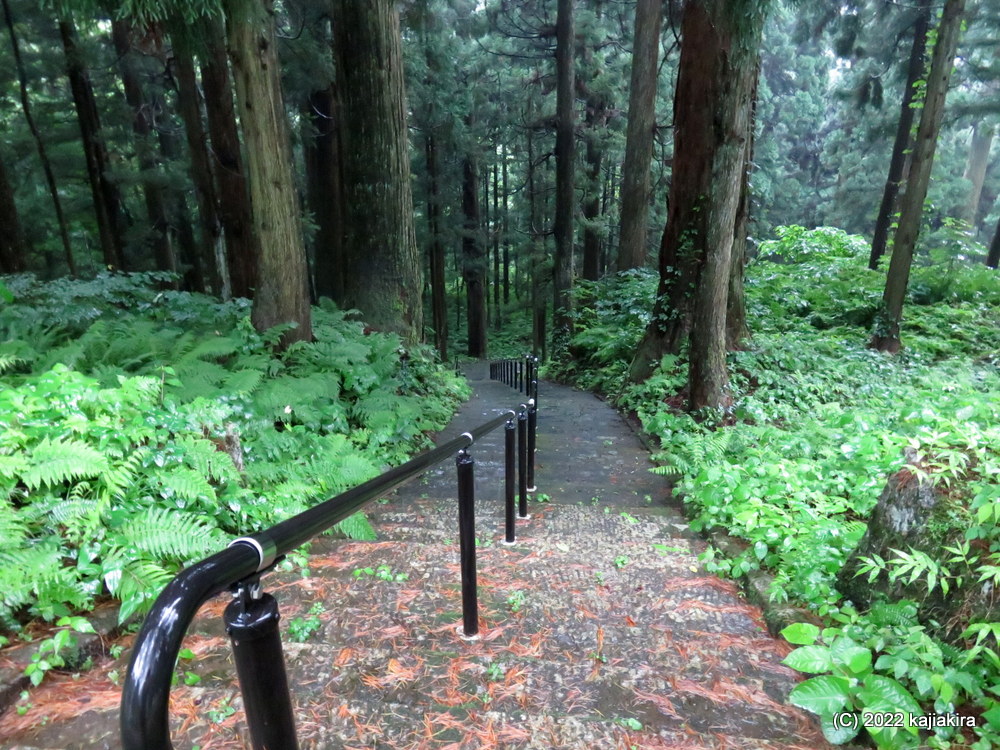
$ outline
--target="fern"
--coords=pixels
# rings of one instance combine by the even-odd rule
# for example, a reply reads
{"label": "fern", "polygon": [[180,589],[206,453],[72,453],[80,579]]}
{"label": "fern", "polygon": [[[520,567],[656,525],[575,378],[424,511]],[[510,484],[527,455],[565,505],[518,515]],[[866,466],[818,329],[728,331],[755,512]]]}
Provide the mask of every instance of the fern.
{"label": "fern", "polygon": [[356,513],[336,524],[330,531],[334,533],[338,533],[349,539],[367,541],[373,541],[377,539],[377,534],[365,515],[361,513]]}
{"label": "fern", "polygon": [[216,500],[216,494],[214,489],[203,476],[196,471],[183,467],[177,467],[167,472],[162,472],[157,475],[157,481],[164,497],[189,502],[196,502],[203,499]]}
{"label": "fern", "polygon": [[22,474],[21,479],[29,489],[37,489],[43,485],[55,485],[72,479],[98,476],[108,469],[107,461],[104,455],[84,442],[72,439],[56,441],[45,438],[32,450],[28,468]]}
{"label": "fern", "polygon": [[205,520],[191,514],[164,508],[151,508],[120,527],[119,537],[124,544],[157,559],[189,562],[204,556],[224,545],[225,534]]}

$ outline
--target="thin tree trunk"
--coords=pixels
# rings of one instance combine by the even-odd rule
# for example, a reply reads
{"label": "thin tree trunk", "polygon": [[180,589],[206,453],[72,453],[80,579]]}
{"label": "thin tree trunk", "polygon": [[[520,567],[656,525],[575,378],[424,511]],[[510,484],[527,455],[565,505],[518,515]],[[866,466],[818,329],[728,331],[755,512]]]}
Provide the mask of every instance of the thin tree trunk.
{"label": "thin tree trunk", "polygon": [[174,47],[173,66],[177,82],[177,97],[179,113],[184,124],[191,174],[198,210],[201,239],[198,249],[202,269],[209,287],[214,294],[222,296],[224,286],[220,268],[216,260],[218,255],[217,248],[222,240],[222,230],[218,213],[217,198],[206,141],[207,137],[203,124],[194,63],[187,45],[175,39]]}
{"label": "thin tree trunk", "polygon": [[352,0],[333,0],[332,15],[338,94],[341,98],[344,205],[345,306],[361,309],[367,323],[376,329],[398,332],[409,345],[422,340],[422,271],[415,235],[399,18],[393,0],[373,0],[361,4]]}
{"label": "thin tree trunk", "polygon": [[616,269],[620,271],[645,266],[647,252],[648,219],[650,198],[650,163],[652,158],[655,123],[655,100],[657,81],[662,1],[658,0],[637,0],[631,74],[629,110],[627,123],[625,160],[623,167],[620,230]]}
{"label": "thin tree trunk", "polygon": [[301,214],[291,168],[291,158],[274,31],[273,8],[269,0],[226,0],[227,34],[246,149],[254,232],[260,240],[258,279],[251,318],[255,328],[260,332],[283,323],[294,323],[295,327],[285,332],[281,337],[282,346],[312,339],[311,316],[305,251],[301,233]]}
{"label": "thin tree trunk", "polygon": [[487,352],[487,330],[486,315],[487,299],[485,286],[486,278],[485,259],[481,241],[479,206],[477,194],[478,180],[476,166],[472,156],[466,156],[463,162],[463,185],[462,202],[465,221],[462,241],[463,259],[462,275],[466,285],[468,356],[476,358],[484,358]]}
{"label": "thin tree trunk", "polygon": [[913,254],[919,233],[921,216],[929,184],[937,140],[944,111],[945,100],[961,29],[965,0],[947,0],[939,27],[926,87],[926,99],[921,115],[904,196],[901,203],[899,223],[895,236],[882,304],[871,343],[871,347],[881,351],[896,352],[901,348],[900,325]]}
{"label": "thin tree trunk", "polygon": [[904,173],[912,139],[911,135],[915,110],[913,105],[920,81],[924,75],[924,61],[930,18],[931,8],[928,3],[921,11],[916,21],[901,109],[887,177],[874,231],[869,263],[869,268],[876,271],[880,259],[886,249],[889,232],[896,209],[899,190],[905,178]]}
{"label": "thin tree trunk", "polygon": [[978,217],[980,202],[984,186],[995,129],[994,125],[977,122],[974,127],[970,147],[969,157],[964,177],[971,185],[965,206],[961,218],[975,231]]}
{"label": "thin tree trunk", "polygon": [[499,165],[494,163],[492,169],[492,193],[493,203],[491,231],[493,250],[493,293],[495,313],[495,327],[498,331],[501,326],[501,309],[500,305],[501,295],[501,284],[500,269],[501,265],[500,248],[500,229],[499,188]]}
{"label": "thin tree trunk", "polygon": [[133,113],[132,129],[136,136],[135,143],[142,180],[142,188],[150,227],[147,241],[151,244],[157,270],[176,272],[177,264],[169,233],[169,223],[166,199],[159,175],[159,165],[151,138],[153,131],[152,103],[145,98],[135,55],[132,49],[132,23],[127,20],[114,20],[112,24],[112,37],[119,60],[121,77],[126,101]]}
{"label": "thin tree trunk", "polygon": [[8,274],[24,271],[26,267],[26,250],[24,236],[14,196],[14,192],[9,180],[4,160],[0,158],[0,273]]}
{"label": "thin tree trunk", "polygon": [[59,28],[67,63],[67,71],[81,135],[93,205],[100,241],[104,267],[113,270],[126,270],[123,243],[124,226],[121,211],[121,200],[118,188],[108,177],[108,155],[101,133],[101,122],[88,72],[77,45],[77,33],[71,21],[60,19]]}
{"label": "thin tree trunk", "polygon": [[341,305],[344,300],[343,256],[342,238],[343,220],[342,184],[340,180],[339,125],[335,90],[332,84],[324,89],[312,92],[307,101],[309,122],[311,131],[303,143],[307,177],[309,202],[317,227],[314,245],[315,273],[317,295],[330,297]]}
{"label": "thin tree trunk", "polygon": [[223,28],[220,20],[203,20],[206,54],[200,68],[211,147],[212,164],[219,200],[219,215],[226,247],[226,264],[232,297],[252,298],[257,285],[257,259],[260,253],[259,239],[254,233],[248,185],[246,181],[237,125]]}
{"label": "thin tree trunk", "polygon": [[428,178],[427,199],[428,232],[430,237],[430,256],[432,315],[435,334],[435,344],[442,362],[447,362],[448,342],[447,298],[445,268],[446,261],[444,244],[441,237],[440,213],[439,176],[436,142],[433,132],[429,131],[425,134],[425,152]]}
{"label": "thin tree trunk", "polygon": [[574,23],[574,0],[558,0],[556,39],[557,98],[556,109],[556,203],[554,221],[555,253],[553,269],[554,335],[560,338],[567,338],[571,329],[572,302],[571,298],[574,233],[573,221],[574,217],[575,126],[574,103],[575,82],[574,59],[575,40]]}
{"label": "thin tree trunk", "polygon": [[986,260],[986,265],[991,268],[997,269],[1000,264],[1000,220],[998,220],[996,227]]}
{"label": "thin tree trunk", "polygon": [[744,281],[745,275],[747,238],[749,233],[751,182],[755,144],[758,87],[761,66],[758,55],[750,107],[750,116],[743,158],[742,177],[739,202],[737,210],[730,270],[726,322],[727,349],[731,351],[741,348],[742,341],[750,335],[747,322]]}
{"label": "thin tree trunk", "polygon": [[11,40],[13,53],[18,77],[20,98],[24,115],[35,142],[56,216],[58,228],[64,251],[65,258],[70,275],[75,277],[77,273],[75,261],[69,237],[65,218],[55,179],[45,145],[33,116],[27,86],[27,76],[11,11],[9,0],[2,0],[5,19]]}
{"label": "thin tree trunk", "polygon": [[510,246],[509,223],[509,197],[508,164],[505,146],[501,145],[502,174],[503,190],[503,211],[502,224],[503,246],[503,302],[505,306],[509,304],[510,292]]}

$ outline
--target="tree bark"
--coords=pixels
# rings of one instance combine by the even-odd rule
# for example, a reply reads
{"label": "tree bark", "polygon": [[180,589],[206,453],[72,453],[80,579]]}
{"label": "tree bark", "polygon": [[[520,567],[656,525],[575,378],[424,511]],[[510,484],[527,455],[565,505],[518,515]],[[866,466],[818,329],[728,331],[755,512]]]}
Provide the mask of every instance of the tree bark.
{"label": "tree bark", "polygon": [[124,228],[119,189],[108,176],[108,154],[101,133],[101,123],[88,71],[77,47],[77,34],[71,20],[60,20],[58,24],[67,63],[67,73],[79,125],[104,265],[109,270],[127,270],[124,254]]}
{"label": "tree bark", "polygon": [[132,129],[136,137],[135,144],[148,220],[150,225],[146,240],[152,248],[156,268],[161,271],[177,272],[177,264],[169,232],[169,222],[165,192],[160,178],[158,161],[151,137],[154,128],[152,103],[145,98],[141,82],[141,76],[132,43],[133,30],[131,21],[118,19],[112,22],[112,37],[119,60],[121,77],[126,101],[133,113]]}
{"label": "tree bark", "polygon": [[308,292],[306,257],[301,232],[301,215],[291,168],[291,157],[274,32],[273,8],[269,0],[226,0],[227,34],[246,149],[254,232],[261,242],[257,275],[258,281],[251,317],[254,326],[259,332],[284,323],[296,324],[281,336],[282,346],[312,339],[310,302]]}
{"label": "tree bark", "polygon": [[18,78],[20,99],[24,116],[35,142],[56,216],[58,228],[64,251],[65,258],[70,275],[75,277],[77,273],[73,250],[70,242],[65,218],[55,179],[45,145],[33,116],[28,92],[26,70],[21,56],[19,40],[16,31],[9,0],[2,0],[5,21],[10,35]]}
{"label": "tree bark", "polygon": [[395,331],[410,345],[420,341],[422,334],[421,269],[415,236],[399,21],[394,2],[385,0],[358,3],[351,0],[334,0],[332,8],[338,93],[341,98],[344,190],[345,305],[361,310],[368,324],[377,329]]}
{"label": "tree bark", "polygon": [[238,132],[223,28],[220,20],[202,20],[206,47],[205,56],[200,67],[209,135],[211,143],[210,152],[219,202],[219,216],[226,248],[226,265],[232,297],[252,298],[257,284],[257,268],[260,249],[258,237],[254,234],[249,192],[246,179]]}
{"label": "tree bark", "polygon": [[661,0],[638,0],[636,11],[625,154],[622,177],[619,243],[617,257],[617,271],[645,266],[647,254],[648,218],[650,197],[650,163],[652,158],[655,123],[655,102],[659,56],[659,47],[662,6]]}
{"label": "tree bark", "polygon": [[486,259],[481,240],[480,213],[477,193],[478,181],[476,165],[473,157],[467,155],[463,161],[463,180],[462,203],[465,220],[462,242],[463,259],[462,274],[466,286],[468,357],[483,358],[487,353],[487,326]]}
{"label": "tree bark", "polygon": [[756,3],[715,0],[693,0],[685,8],[682,24],[682,43],[674,110],[675,150],[669,204],[669,216],[661,243],[659,293],[653,319],[638,348],[630,376],[638,381],[648,376],[663,354],[678,351],[685,331],[690,331],[688,386],[690,409],[718,408],[726,405],[728,377],[725,362],[726,340],[726,316],[732,248],[750,126],[752,97],[765,8]]}
{"label": "tree bark", "polygon": [[505,306],[509,304],[510,292],[510,245],[509,222],[509,197],[508,164],[506,149],[501,145],[503,195],[502,235],[503,247],[503,302]]}
{"label": "tree bark", "polygon": [[202,121],[200,98],[193,59],[187,46],[175,39],[172,60],[177,82],[177,98],[179,112],[184,125],[191,173],[198,210],[201,241],[197,250],[205,279],[211,291],[217,295],[223,295],[224,285],[220,267],[217,260],[222,239],[222,230],[218,213],[218,202],[206,142],[207,138]]}
{"label": "tree bark", "polygon": [[919,233],[921,216],[929,184],[938,134],[943,116],[945,100],[961,29],[965,0],[947,0],[939,27],[926,87],[926,99],[921,115],[904,196],[901,203],[899,223],[895,236],[882,304],[871,343],[871,347],[881,351],[896,352],[901,348],[900,324],[913,254]]}
{"label": "tree bark", "polygon": [[972,135],[968,163],[963,177],[970,182],[970,188],[965,206],[961,218],[975,231],[979,212],[979,207],[985,181],[995,129],[993,125],[989,125],[980,121],[975,124]]}
{"label": "tree bark", "polygon": [[553,309],[554,335],[558,338],[568,338],[571,327],[572,302],[570,294],[572,286],[572,267],[574,244],[574,212],[575,132],[574,98],[575,84],[574,57],[575,42],[574,21],[574,0],[558,0],[556,39],[557,100],[556,109],[556,202],[554,220],[555,249],[553,275]]}
{"label": "tree bark", "polygon": [[913,104],[918,88],[918,81],[923,78],[925,70],[924,60],[930,19],[931,8],[928,3],[919,13],[916,21],[901,109],[887,177],[874,231],[869,263],[869,268],[876,271],[880,259],[886,249],[889,232],[896,209],[899,189],[903,181],[906,162],[912,139],[911,135],[915,110]]}
{"label": "tree bark", "polygon": [[328,296],[339,304],[344,303],[343,253],[342,239],[343,217],[342,185],[340,178],[340,152],[338,139],[339,117],[334,86],[330,85],[324,89],[312,92],[306,102],[309,110],[307,120],[311,125],[310,132],[303,142],[307,179],[309,202],[317,227],[314,245],[316,291],[318,296]]}
{"label": "tree bark", "polygon": [[14,196],[14,192],[9,180],[4,160],[0,158],[0,272],[5,274],[23,272],[26,267],[26,250],[24,236]]}
{"label": "tree bark", "polygon": [[1000,263],[1000,219],[997,224],[987,256],[986,261],[986,265],[991,268],[996,269]]}
{"label": "tree bark", "polygon": [[435,344],[442,362],[446,362],[448,358],[448,333],[445,247],[441,235],[440,212],[439,177],[436,140],[432,131],[425,133],[425,152],[428,184],[427,189],[427,205],[428,231],[430,239],[430,266],[433,328],[435,332]]}

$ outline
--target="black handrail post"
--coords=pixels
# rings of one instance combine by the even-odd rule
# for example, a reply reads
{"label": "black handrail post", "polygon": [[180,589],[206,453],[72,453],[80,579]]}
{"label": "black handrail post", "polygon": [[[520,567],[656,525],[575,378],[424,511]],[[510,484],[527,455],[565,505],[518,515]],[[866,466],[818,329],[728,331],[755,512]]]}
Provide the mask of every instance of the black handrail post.
{"label": "black handrail post", "polygon": [[277,602],[270,594],[262,593],[259,577],[255,575],[249,580],[237,584],[236,595],[224,612],[224,622],[231,641],[253,750],[297,750],[298,746],[296,737],[293,714],[278,625],[280,617]]}
{"label": "black handrail post", "polygon": [[[537,418],[537,408],[533,397],[529,402],[527,416],[527,465],[526,476],[527,492],[536,492],[534,476],[535,462]],[[537,388],[537,384],[533,383],[532,391]]]}
{"label": "black handrail post", "polygon": [[478,613],[474,505],[474,460],[464,448],[456,457],[456,464],[458,476],[458,501],[461,573],[462,581],[463,622],[458,634],[467,639],[475,639],[478,634]]}
{"label": "black handrail post", "polygon": [[527,503],[527,477],[526,473],[527,457],[527,420],[526,407],[522,404],[517,418],[518,448],[518,472],[519,494],[519,510],[518,517],[523,520],[529,518]]}
{"label": "black handrail post", "polygon": [[515,543],[516,539],[515,522],[515,454],[516,450],[515,439],[516,425],[512,418],[505,425],[505,534],[504,543],[509,545]]}

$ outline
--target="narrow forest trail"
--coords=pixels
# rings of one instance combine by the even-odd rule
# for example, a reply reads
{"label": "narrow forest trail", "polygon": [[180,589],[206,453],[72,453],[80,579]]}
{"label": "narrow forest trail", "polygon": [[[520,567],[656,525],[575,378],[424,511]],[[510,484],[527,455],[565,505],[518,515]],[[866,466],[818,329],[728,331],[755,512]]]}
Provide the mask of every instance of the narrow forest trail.
{"label": "narrow forest trail", "polygon": [[[369,510],[379,538],[373,542],[325,540],[315,544],[308,578],[292,571],[264,580],[282,607],[285,650],[302,748],[580,748],[810,748],[828,747],[814,721],[783,701],[798,678],[780,663],[790,648],[768,635],[759,610],[745,602],[734,584],[705,573],[696,560],[703,546],[670,502],[665,481],[649,472],[649,455],[618,414],[592,395],[550,383],[541,384],[535,479],[548,501],[531,503],[529,520],[519,522],[517,543],[502,546],[502,428],[475,443],[481,640],[466,643],[455,632],[461,616],[454,463],[446,463]],[[117,662],[101,664],[77,680],[57,677],[32,695],[32,708],[22,717],[10,712],[0,720],[0,739],[7,748],[117,748],[117,687],[111,678],[127,664],[127,651]],[[177,685],[172,694],[175,747],[244,748],[246,729],[220,614],[227,601],[221,597],[204,607],[185,644],[195,655],[180,668],[199,677],[197,685]],[[439,438],[450,438],[517,404],[520,393],[487,379],[486,364],[467,370],[475,392]],[[312,619],[313,632],[300,644],[287,637]]]}

